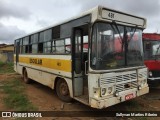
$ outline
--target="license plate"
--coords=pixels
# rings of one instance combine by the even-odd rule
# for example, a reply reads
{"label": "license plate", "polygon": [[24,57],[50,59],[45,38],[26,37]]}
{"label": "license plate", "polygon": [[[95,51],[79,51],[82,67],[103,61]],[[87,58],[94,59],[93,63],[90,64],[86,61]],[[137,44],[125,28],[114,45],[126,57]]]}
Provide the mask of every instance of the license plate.
{"label": "license plate", "polygon": [[129,100],[133,98],[134,98],[133,92],[132,94],[129,94],[125,96],[125,100]]}

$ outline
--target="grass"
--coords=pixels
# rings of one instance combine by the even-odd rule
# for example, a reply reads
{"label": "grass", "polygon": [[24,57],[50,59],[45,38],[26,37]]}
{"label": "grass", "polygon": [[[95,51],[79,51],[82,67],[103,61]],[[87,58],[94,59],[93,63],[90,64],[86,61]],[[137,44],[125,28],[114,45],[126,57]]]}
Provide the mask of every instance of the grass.
{"label": "grass", "polygon": [[25,93],[25,87],[21,82],[21,81],[14,79],[13,80],[7,81],[4,82],[2,87],[1,88],[6,95],[6,98],[5,96],[3,100],[5,105],[5,106],[16,111],[36,111],[37,109],[29,100],[27,97],[27,95]]}
{"label": "grass", "polygon": [[14,64],[10,62],[8,63],[6,63],[0,62],[0,74],[9,73],[14,73],[15,72],[13,68]]}

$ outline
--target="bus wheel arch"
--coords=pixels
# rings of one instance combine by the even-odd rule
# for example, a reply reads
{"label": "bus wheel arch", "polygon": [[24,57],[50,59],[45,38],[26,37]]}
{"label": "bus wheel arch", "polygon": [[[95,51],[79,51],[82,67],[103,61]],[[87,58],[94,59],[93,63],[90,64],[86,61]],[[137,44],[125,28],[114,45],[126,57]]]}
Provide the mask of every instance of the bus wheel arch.
{"label": "bus wheel arch", "polygon": [[70,92],[67,81],[63,78],[57,77],[55,80],[55,86],[54,84],[56,92],[58,97],[65,102],[71,102],[72,100],[71,95],[70,97]]}
{"label": "bus wheel arch", "polygon": [[28,84],[30,83],[30,78],[29,80],[27,70],[24,66],[23,68],[23,72],[22,70],[23,77],[23,81]]}

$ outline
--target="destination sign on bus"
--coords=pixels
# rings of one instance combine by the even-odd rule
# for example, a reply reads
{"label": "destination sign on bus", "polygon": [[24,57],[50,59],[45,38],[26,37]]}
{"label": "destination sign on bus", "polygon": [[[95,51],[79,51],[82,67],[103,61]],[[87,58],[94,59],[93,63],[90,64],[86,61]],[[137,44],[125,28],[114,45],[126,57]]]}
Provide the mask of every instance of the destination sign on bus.
{"label": "destination sign on bus", "polygon": [[121,22],[125,23],[134,24],[142,27],[146,27],[144,25],[144,23],[145,20],[141,18],[140,18],[125,14],[121,13],[108,10],[103,9],[102,12],[102,18],[107,19],[109,19]]}

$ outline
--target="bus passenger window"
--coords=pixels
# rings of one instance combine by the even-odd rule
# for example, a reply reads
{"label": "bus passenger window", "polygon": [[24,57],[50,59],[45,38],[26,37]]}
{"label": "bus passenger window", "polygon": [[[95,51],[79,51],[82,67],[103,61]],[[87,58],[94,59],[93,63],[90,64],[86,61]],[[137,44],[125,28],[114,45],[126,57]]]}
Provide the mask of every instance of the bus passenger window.
{"label": "bus passenger window", "polygon": [[41,32],[40,35],[39,42],[43,42],[44,40],[44,32]]}
{"label": "bus passenger window", "polygon": [[25,53],[25,46],[22,46],[22,54]]}
{"label": "bus passenger window", "polygon": [[32,45],[29,45],[29,53],[32,53]]}
{"label": "bus passenger window", "polygon": [[28,45],[26,45],[25,48],[25,53],[29,53],[28,52],[29,48],[28,50]]}
{"label": "bus passenger window", "polygon": [[38,53],[43,53],[43,43],[39,43],[38,46]]}
{"label": "bus passenger window", "polygon": [[31,36],[31,43],[30,41],[31,44],[39,42],[38,41],[38,34],[35,34]]}
{"label": "bus passenger window", "polygon": [[44,41],[51,41],[52,37],[52,30],[50,28],[48,31],[47,29],[44,33]]}
{"label": "bus passenger window", "polygon": [[32,47],[32,53],[37,53],[38,44],[33,44]]}
{"label": "bus passenger window", "polygon": [[52,44],[52,53],[55,53],[56,52],[55,45],[55,41],[53,41]]}
{"label": "bus passenger window", "polygon": [[50,53],[51,51],[51,42],[45,42],[43,46],[44,48],[44,53]]}
{"label": "bus passenger window", "polygon": [[65,41],[65,53],[71,53],[71,39],[70,38],[66,38]]}
{"label": "bus passenger window", "polygon": [[64,40],[57,40],[56,43],[56,53],[65,53],[65,51]]}

